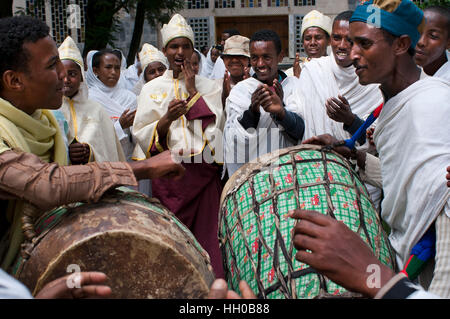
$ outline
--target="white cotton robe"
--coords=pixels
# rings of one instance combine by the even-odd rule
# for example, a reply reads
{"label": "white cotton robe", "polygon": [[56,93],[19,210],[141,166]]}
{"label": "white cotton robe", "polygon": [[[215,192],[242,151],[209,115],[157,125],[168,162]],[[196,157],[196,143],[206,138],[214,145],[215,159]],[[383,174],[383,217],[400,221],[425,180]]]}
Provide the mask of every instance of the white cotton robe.
{"label": "white cotton robe", "polygon": [[[244,112],[249,109],[253,92],[263,83],[252,77],[235,84],[226,101],[226,110],[227,118],[224,130],[224,148],[225,164],[230,178],[242,165],[267,153],[290,146],[296,145],[299,141],[294,140],[287,135],[281,125],[276,124],[270,114],[266,112],[261,108],[259,121],[256,131],[251,129],[247,130],[243,128],[239,121],[242,117]],[[288,77],[281,83],[284,93],[284,102],[287,110],[300,115],[300,110],[294,91],[297,84],[297,79],[293,77]]]}
{"label": "white cotton robe", "polygon": [[449,189],[446,185],[445,176],[446,168],[450,163],[450,127],[447,122],[450,112],[450,83],[435,77],[430,77],[416,82],[387,101],[378,119],[378,123],[374,135],[374,140],[380,157],[383,188],[385,197],[382,203],[382,218],[391,228],[390,241],[397,254],[397,260],[400,268],[403,268],[413,246],[418,241],[440,213],[444,210],[450,217]]}

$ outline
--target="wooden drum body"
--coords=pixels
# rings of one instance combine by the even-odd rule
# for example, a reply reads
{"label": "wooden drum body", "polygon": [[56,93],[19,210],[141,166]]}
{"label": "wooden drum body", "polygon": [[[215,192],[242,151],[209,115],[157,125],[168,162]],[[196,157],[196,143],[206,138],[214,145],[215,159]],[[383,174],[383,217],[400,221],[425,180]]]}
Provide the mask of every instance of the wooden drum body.
{"label": "wooden drum body", "polygon": [[208,255],[198,243],[190,231],[170,212],[156,200],[147,198],[140,193],[116,190],[103,198],[98,203],[84,204],[69,208],[59,208],[44,215],[34,224],[37,236],[18,260],[15,271],[18,279],[22,282],[35,294],[47,283],[59,277],[65,276],[79,267],[80,271],[102,271],[110,278],[107,283],[112,289],[112,295],[116,298],[201,298],[206,297],[214,277]]}
{"label": "wooden drum body", "polygon": [[291,231],[296,221],[288,216],[289,211],[297,208],[319,211],[343,222],[367,243],[381,262],[394,268],[394,255],[373,204],[365,187],[348,162],[340,155],[332,151],[322,150],[320,146],[300,145],[273,152],[241,167],[229,180],[222,194],[219,221],[219,238],[223,256],[226,276],[230,289],[238,291],[239,280],[246,280],[259,297],[270,298],[358,297],[318,273],[307,265],[296,260]]}

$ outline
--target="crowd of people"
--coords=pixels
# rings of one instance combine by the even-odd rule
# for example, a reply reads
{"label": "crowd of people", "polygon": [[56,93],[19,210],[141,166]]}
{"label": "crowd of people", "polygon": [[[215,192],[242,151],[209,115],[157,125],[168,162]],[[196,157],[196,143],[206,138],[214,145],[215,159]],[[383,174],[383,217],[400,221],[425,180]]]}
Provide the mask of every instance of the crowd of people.
{"label": "crowd of people", "polygon": [[[390,228],[389,240],[396,254],[398,269],[392,270],[380,263],[358,236],[341,223],[316,212],[297,210],[290,217],[303,220],[294,227],[294,245],[298,251],[296,257],[344,287],[371,297],[450,297],[450,194],[449,190],[450,158],[450,131],[445,122],[449,112],[450,88],[450,8],[435,6],[420,11],[411,1],[372,0],[358,6],[355,10],[342,12],[333,20],[314,9],[304,17],[301,32],[306,58],[297,54],[292,68],[284,71],[278,67],[284,56],[279,36],[273,30],[259,30],[248,38],[231,29],[222,32],[220,44],[196,50],[193,29],[179,13],[161,28],[162,48],[145,43],[133,64],[127,68],[122,51],[106,48],[90,52],[83,58],[75,42],[69,37],[57,48],[45,23],[28,16],[0,19],[0,73],[0,196],[2,207],[0,218],[0,263],[0,296],[14,296],[10,288],[18,285],[7,275],[24,241],[21,219],[26,201],[43,211],[74,202],[97,202],[108,189],[124,185],[158,199],[186,225],[209,255],[217,281],[212,285],[210,298],[235,298],[237,294],[227,290],[222,257],[217,236],[220,198],[224,184],[243,165],[265,154],[290,146],[302,144],[333,145],[335,150],[352,161],[365,184],[382,219]],[[435,255],[419,277],[420,286],[411,286],[404,274],[394,275],[407,265],[412,248],[430,228],[436,232]],[[83,286],[75,293],[63,288],[60,280],[43,289],[37,297],[104,296],[110,294],[103,274],[84,273]],[[383,270],[383,289],[370,289],[365,285],[367,264],[380,264]],[[351,149],[340,142],[354,135],[369,116],[380,109],[379,116],[364,135],[358,136],[356,148]],[[379,17],[374,26],[367,5],[373,5]],[[254,297],[247,284],[241,283],[243,297]]]}

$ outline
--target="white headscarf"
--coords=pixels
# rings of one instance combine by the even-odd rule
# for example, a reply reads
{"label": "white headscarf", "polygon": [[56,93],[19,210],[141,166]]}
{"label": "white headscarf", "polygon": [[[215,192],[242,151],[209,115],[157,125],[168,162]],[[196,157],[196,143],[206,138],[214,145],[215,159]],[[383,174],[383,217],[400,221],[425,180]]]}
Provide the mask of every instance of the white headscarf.
{"label": "white headscarf", "polygon": [[137,98],[135,94],[118,84],[112,88],[107,86],[97,78],[93,71],[92,61],[94,54],[99,51],[90,51],[87,56],[88,71],[86,73],[86,80],[89,87],[89,97],[94,100],[98,101],[107,111],[112,118],[119,118],[126,109],[135,109],[137,105]]}
{"label": "white headscarf", "polygon": [[200,59],[199,64],[199,68],[198,75],[201,75],[203,68],[203,66],[206,62],[206,60],[204,56],[199,50],[195,49],[194,49],[199,55]]}
{"label": "white headscarf", "polygon": [[208,52],[204,63],[202,68],[202,72],[200,73],[199,71],[199,75],[204,76],[202,77],[210,78],[211,75],[214,68],[215,62],[213,62],[211,58],[211,55],[212,47]]}

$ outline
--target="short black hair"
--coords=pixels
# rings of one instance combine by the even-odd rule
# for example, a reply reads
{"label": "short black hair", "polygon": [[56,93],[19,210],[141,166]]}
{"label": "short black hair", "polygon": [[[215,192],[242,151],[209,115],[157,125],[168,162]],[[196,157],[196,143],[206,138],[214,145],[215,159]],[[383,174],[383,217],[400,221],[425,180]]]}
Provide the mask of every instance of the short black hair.
{"label": "short black hair", "polygon": [[106,48],[95,53],[92,59],[92,67],[96,67],[96,68],[100,67],[100,61],[101,57],[107,54],[112,54],[118,57],[120,63],[122,59],[122,55],[120,51],[112,49]]}
{"label": "short black hair", "polygon": [[353,15],[354,11],[350,10],[348,10],[340,13],[334,18],[333,23],[333,24],[337,21],[350,21],[351,16]]}
{"label": "short black hair", "polygon": [[231,36],[229,37],[236,35],[240,35],[240,32],[236,29],[227,29],[223,31],[222,34],[228,34]]}
{"label": "short black hair", "polygon": [[[14,16],[0,19],[0,73],[2,77],[6,70],[13,70],[17,71],[28,72],[28,61],[30,57],[29,52],[22,46],[27,43],[35,43],[39,40],[48,36],[49,36],[49,27],[42,21],[34,17],[28,16]],[[0,80],[0,88],[2,88],[2,84]]]}
{"label": "short black hair", "polygon": [[[431,11],[436,13],[442,16],[446,19],[447,29],[448,30],[450,30],[450,9],[449,7],[446,7],[437,5],[433,5],[433,6],[426,7],[423,11]],[[449,32],[449,37],[450,35],[450,31]]]}
{"label": "short black hair", "polygon": [[267,30],[261,30],[257,31],[251,36],[250,40],[250,44],[253,42],[259,41],[263,41],[267,42],[272,41],[274,44],[278,55],[279,54],[280,54],[282,50],[282,46],[281,41],[279,36],[275,31],[265,29]]}

